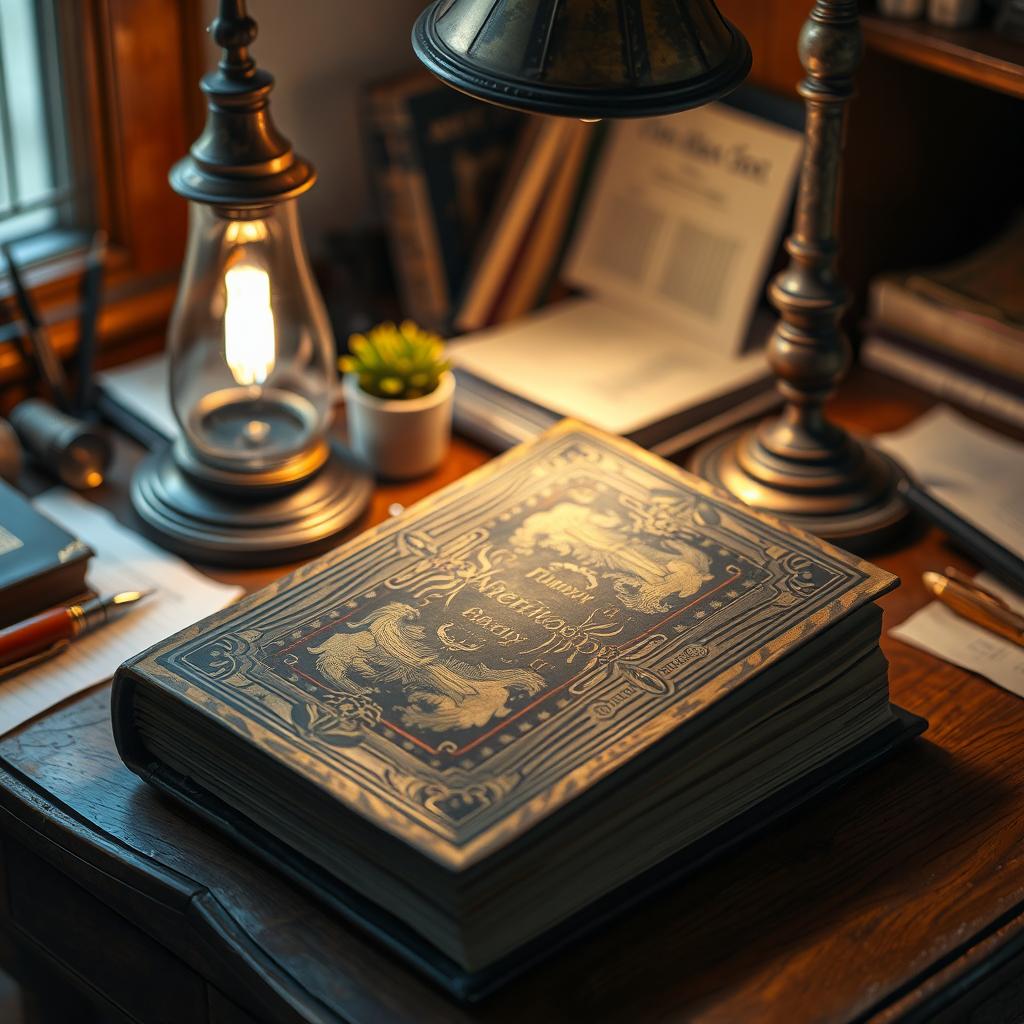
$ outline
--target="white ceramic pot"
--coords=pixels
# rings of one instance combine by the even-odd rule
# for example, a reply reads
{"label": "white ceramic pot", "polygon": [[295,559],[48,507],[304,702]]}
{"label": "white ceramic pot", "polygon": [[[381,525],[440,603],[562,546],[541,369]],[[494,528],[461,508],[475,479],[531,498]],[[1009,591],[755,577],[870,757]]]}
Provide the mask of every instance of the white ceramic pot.
{"label": "white ceramic pot", "polygon": [[419,398],[402,400],[379,398],[362,391],[354,374],[346,374],[343,386],[350,444],[356,456],[373,467],[379,475],[395,479],[405,479],[423,475],[435,469],[444,459],[450,443],[452,413],[455,379],[450,371],[443,374],[434,392]]}

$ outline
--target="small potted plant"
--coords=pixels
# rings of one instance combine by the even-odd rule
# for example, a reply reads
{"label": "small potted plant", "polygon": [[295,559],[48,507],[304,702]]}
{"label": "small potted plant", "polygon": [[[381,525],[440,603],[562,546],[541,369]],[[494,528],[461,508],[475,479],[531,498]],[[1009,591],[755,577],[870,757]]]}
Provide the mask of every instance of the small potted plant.
{"label": "small potted plant", "polygon": [[450,440],[454,382],[440,337],[407,320],[400,324],[382,323],[365,334],[354,334],[349,341],[350,354],[341,358],[350,444],[357,456],[369,464],[382,476],[401,479],[424,475],[437,467],[444,459]]}

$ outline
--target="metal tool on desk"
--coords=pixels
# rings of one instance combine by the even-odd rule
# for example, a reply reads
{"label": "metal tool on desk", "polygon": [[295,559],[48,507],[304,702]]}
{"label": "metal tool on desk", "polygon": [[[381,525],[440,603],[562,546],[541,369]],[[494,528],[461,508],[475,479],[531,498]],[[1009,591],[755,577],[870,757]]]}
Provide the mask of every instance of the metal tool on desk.
{"label": "metal tool on desk", "polygon": [[933,571],[926,571],[922,577],[925,586],[934,597],[965,619],[995,634],[1010,640],[1020,646],[1024,646],[1024,616],[1020,615],[1001,598],[952,567],[947,567],[944,575]]}
{"label": "metal tool on desk", "polygon": [[926,519],[947,533],[956,544],[989,572],[1019,592],[1024,595],[1024,560],[957,514],[918,485],[908,476],[900,483],[900,491],[908,503]]}
{"label": "metal tool on desk", "polygon": [[46,329],[24,284],[20,272],[9,245],[3,243],[0,248],[5,258],[9,275],[25,325],[27,344],[25,348],[26,358],[34,364],[40,377],[45,383],[56,406],[66,412],[70,407],[70,389],[63,367],[52,346]]}
{"label": "metal tool on desk", "polygon": [[[26,354],[51,393],[54,405],[40,399],[29,399],[19,404],[10,414],[11,423],[25,448],[44,469],[72,488],[81,490],[99,486],[103,481],[112,456],[110,443],[103,432],[89,423],[71,415],[70,388],[61,363],[51,343],[48,333],[23,282],[17,265],[8,246],[3,245],[3,251],[25,325],[27,339]],[[105,233],[97,231],[89,251],[83,289],[83,306],[80,320],[81,344],[86,350],[83,355],[80,347],[79,379],[75,407],[82,411],[90,397],[95,328],[106,239]]]}
{"label": "metal tool on desk", "polygon": [[58,607],[0,631],[0,677],[11,674],[58,653],[82,636],[118,618],[151,592],[129,591],[106,597],[97,597],[65,607]]}
{"label": "metal tool on desk", "polygon": [[61,411],[41,399],[26,399],[17,405],[10,414],[10,421],[25,448],[34,458],[41,468],[71,488],[78,490],[92,489],[103,484],[112,456],[110,440],[101,429]]}

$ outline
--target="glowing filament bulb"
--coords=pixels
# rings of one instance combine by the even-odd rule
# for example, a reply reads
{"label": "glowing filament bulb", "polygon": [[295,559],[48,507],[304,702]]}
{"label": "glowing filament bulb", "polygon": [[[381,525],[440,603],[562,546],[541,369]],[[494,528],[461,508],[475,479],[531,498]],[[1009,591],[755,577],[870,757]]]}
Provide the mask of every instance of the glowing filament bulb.
{"label": "glowing filament bulb", "polygon": [[269,276],[266,271],[251,264],[237,263],[225,272],[226,304],[224,316],[224,347],[225,359],[236,382],[242,386],[262,385],[273,370],[276,360],[276,341],[274,317],[271,305]]}

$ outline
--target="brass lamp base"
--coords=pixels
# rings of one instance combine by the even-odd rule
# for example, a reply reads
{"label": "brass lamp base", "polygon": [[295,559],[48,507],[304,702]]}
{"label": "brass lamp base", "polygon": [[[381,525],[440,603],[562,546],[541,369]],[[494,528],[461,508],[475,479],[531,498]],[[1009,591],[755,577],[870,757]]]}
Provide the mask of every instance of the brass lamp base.
{"label": "brass lamp base", "polygon": [[816,0],[800,34],[799,55],[807,75],[798,88],[806,107],[805,143],[792,232],[786,244],[790,264],[774,278],[768,294],[781,317],[767,348],[767,357],[786,402],[782,415],[744,432],[713,441],[698,451],[690,464],[696,472],[749,505],[765,510],[860,554],[894,540],[910,515],[896,488],[902,473],[887,457],[851,437],[825,418],[824,405],[844,376],[849,364],[849,346],[839,324],[848,296],[837,275],[837,204],[845,106],[853,91],[853,78],[862,50],[857,0]]}
{"label": "brass lamp base", "polygon": [[[787,432],[783,421],[769,421],[712,440],[697,450],[690,461],[691,470],[750,506],[761,509],[858,554],[866,554],[897,540],[909,522],[909,509],[896,489],[903,475],[897,465],[885,455],[830,425],[834,443],[827,448],[799,444],[799,432]],[[780,435],[790,442],[786,449],[780,451]]]}
{"label": "brass lamp base", "polygon": [[322,466],[303,481],[270,491],[256,487],[256,495],[215,487],[184,470],[172,447],[149,456],[137,469],[131,484],[131,502],[152,537],[161,545],[191,560],[214,565],[238,567],[264,567],[302,560],[326,551],[337,542],[338,535],[355,522],[367,506],[373,490],[372,477],[340,449],[332,447]]}

